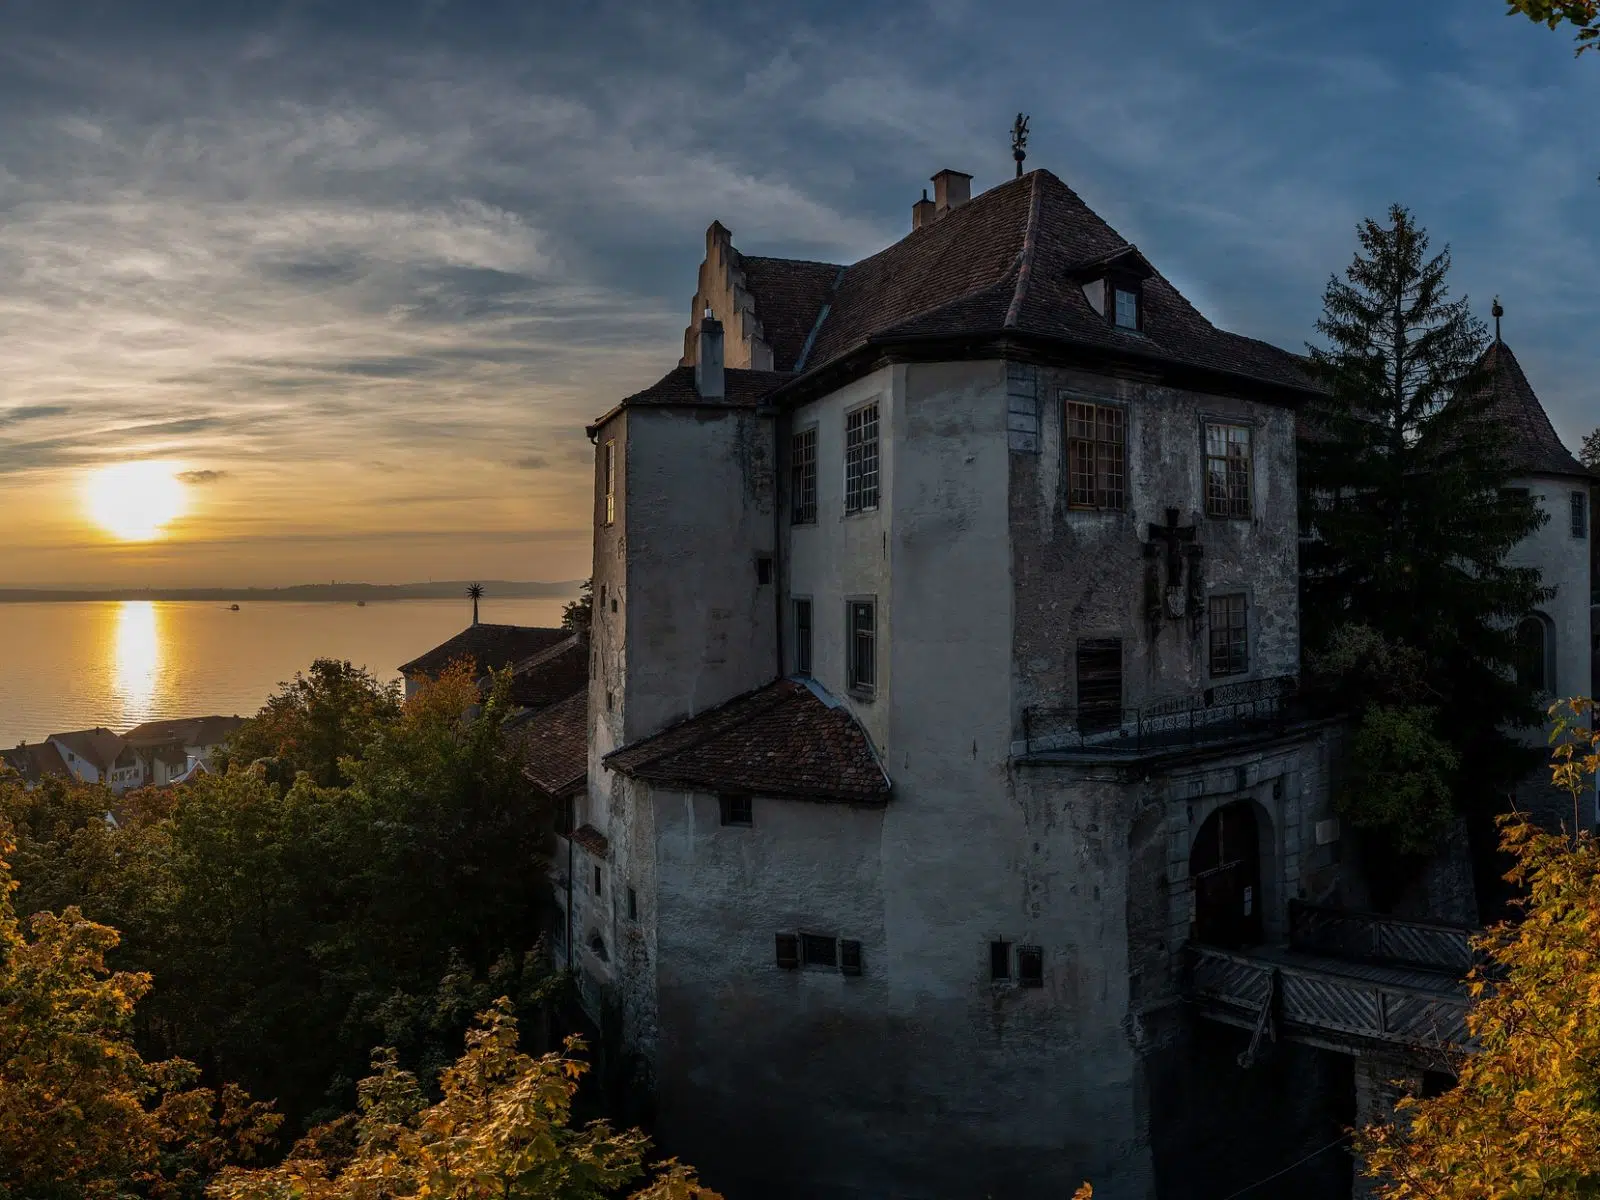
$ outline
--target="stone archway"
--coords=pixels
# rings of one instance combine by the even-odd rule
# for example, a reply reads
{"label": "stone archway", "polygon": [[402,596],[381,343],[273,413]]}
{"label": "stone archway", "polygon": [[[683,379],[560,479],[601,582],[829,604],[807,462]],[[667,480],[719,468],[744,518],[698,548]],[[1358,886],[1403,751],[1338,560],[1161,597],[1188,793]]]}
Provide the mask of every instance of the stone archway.
{"label": "stone archway", "polygon": [[1263,908],[1261,828],[1253,802],[1239,799],[1217,809],[1202,823],[1190,850],[1189,875],[1193,898],[1191,941],[1227,948],[1255,945],[1263,941]]}

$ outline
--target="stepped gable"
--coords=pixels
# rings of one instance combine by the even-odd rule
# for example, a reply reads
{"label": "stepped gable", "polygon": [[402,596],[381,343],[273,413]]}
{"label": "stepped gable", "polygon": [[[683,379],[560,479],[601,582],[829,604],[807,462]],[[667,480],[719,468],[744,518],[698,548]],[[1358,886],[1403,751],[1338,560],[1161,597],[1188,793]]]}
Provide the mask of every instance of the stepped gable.
{"label": "stepped gable", "polygon": [[525,777],[546,796],[553,798],[581,790],[587,774],[587,692],[580,691],[532,716],[517,727],[514,735],[522,771]]}
{"label": "stepped gable", "polygon": [[812,683],[785,678],[745,694],[606,756],[604,763],[612,769],[636,779],[677,789],[729,793],[746,793],[822,801],[880,804],[888,800],[890,785],[866,735],[847,710]]}
{"label": "stepped gable", "polygon": [[1519,473],[1574,476],[1593,480],[1596,476],[1581,464],[1561,440],[1510,347],[1496,339],[1480,358],[1480,366],[1488,372],[1492,396],[1485,413],[1500,432],[1510,466]]}
{"label": "stepped gable", "polygon": [[772,354],[774,371],[787,374],[795,370],[822,309],[843,267],[836,264],[797,260],[739,255],[739,260],[745,276],[745,284],[755,301],[755,313]]}
{"label": "stepped gable", "polygon": [[571,631],[563,628],[549,628],[480,623],[469,627],[440,645],[398,668],[401,674],[436,676],[454,661],[465,659],[473,663],[476,676],[480,679],[491,671],[504,669],[571,637]]}
{"label": "stepped gable", "polygon": [[510,700],[519,706],[540,709],[567,699],[577,693],[586,691],[588,679],[588,641],[582,635],[573,634],[568,639],[514,665],[510,686]]}

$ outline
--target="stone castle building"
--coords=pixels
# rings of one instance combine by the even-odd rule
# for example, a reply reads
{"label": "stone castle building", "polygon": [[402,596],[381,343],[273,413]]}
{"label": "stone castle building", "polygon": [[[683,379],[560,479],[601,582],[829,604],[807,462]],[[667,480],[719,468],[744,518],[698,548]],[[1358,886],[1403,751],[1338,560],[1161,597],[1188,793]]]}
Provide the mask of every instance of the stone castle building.
{"label": "stone castle building", "polygon": [[[1290,941],[1292,913],[1348,902],[1330,783],[1338,727],[1298,717],[1291,700],[1299,663],[1295,412],[1311,388],[1292,353],[1217,328],[1055,175],[1038,169],[973,198],[968,175],[942,170],[903,240],[852,266],[742,255],[720,223],[710,226],[680,366],[596,420],[595,533],[586,785],[572,807],[559,938],[592,1008],[612,1015],[654,1101],[658,1139],[731,1197],[1058,1197],[1089,1178],[1101,1197],[1216,1196],[1339,1134],[1376,1078],[1355,1034],[1302,1038],[1245,1070],[1274,1020],[1275,966],[1263,1001],[1218,1011],[1248,1032],[1195,1020],[1184,996],[1186,945],[1217,946],[1219,970],[1256,970],[1229,949]],[[1326,1187],[1349,1187],[1348,1163],[1327,1154],[1309,1168]],[[1560,663],[1566,615],[1550,613]]]}

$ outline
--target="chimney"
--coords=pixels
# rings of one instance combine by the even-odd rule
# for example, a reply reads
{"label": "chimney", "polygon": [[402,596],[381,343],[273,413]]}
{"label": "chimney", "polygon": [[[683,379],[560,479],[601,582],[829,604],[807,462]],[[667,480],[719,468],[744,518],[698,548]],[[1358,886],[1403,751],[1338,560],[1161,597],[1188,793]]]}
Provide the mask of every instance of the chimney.
{"label": "chimney", "polygon": [[928,198],[927,189],[924,187],[921,199],[912,205],[912,227],[914,231],[932,223],[935,218],[935,203]]}
{"label": "chimney", "polygon": [[949,169],[945,169],[932,176],[931,180],[934,185],[935,218],[941,218],[954,208],[970,200],[971,175]]}
{"label": "chimney", "polygon": [[700,324],[698,349],[694,368],[696,393],[704,399],[722,399],[725,393],[724,384],[724,360],[723,325],[712,316],[712,311],[708,305]]}

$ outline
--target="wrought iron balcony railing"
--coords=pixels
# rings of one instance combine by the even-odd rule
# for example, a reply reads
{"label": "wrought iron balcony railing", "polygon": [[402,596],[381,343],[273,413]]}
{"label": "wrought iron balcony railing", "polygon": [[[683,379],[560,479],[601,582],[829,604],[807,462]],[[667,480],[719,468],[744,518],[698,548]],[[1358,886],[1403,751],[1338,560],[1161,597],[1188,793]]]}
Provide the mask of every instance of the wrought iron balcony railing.
{"label": "wrought iron balcony railing", "polygon": [[1297,715],[1298,682],[1296,676],[1280,676],[1208,688],[1197,694],[1165,700],[1135,709],[1107,709],[1100,707],[1029,706],[1022,711],[1022,738],[1026,754],[1055,750],[1140,753],[1166,749],[1178,749],[1281,729]]}

